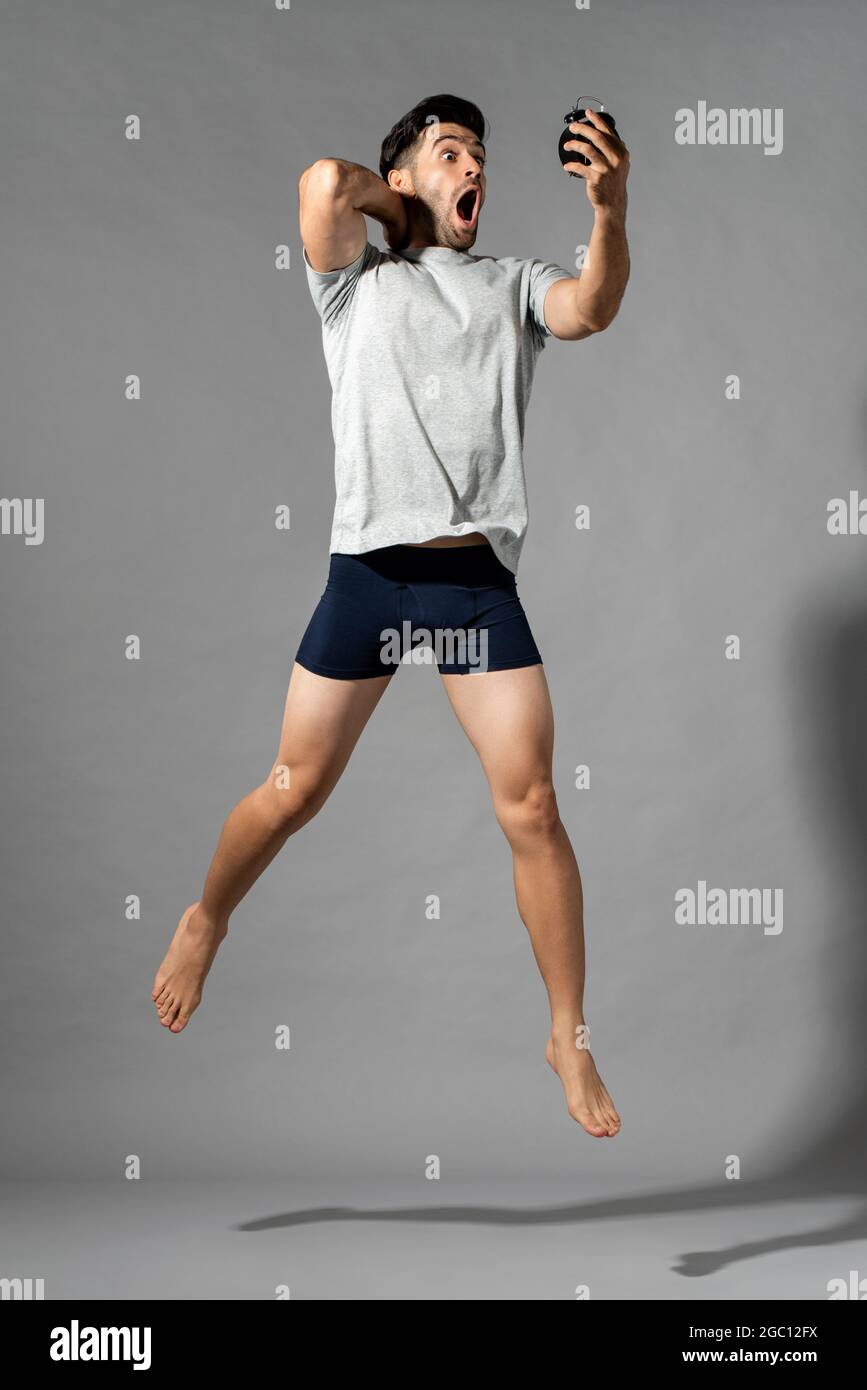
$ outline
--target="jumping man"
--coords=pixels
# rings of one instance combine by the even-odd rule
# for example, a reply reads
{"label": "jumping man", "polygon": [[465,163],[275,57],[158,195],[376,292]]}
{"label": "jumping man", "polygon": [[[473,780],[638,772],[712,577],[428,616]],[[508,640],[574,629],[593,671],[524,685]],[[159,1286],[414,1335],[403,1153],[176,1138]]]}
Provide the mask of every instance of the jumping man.
{"label": "jumping man", "polygon": [[[592,110],[568,146],[591,160],[562,166],[583,178],[595,218],[585,266],[579,276],[543,260],[472,255],[486,192],[485,118],[475,104],[443,93],[421,102],[393,127],[382,146],[378,173],[341,159],[321,158],[304,171],[299,183],[300,227],[308,285],[320,317],[323,347],[333,391],[336,499],[326,586],[301,640],[290,677],[277,756],[267,777],[227,817],[199,900],[185,909],[151,994],[162,1026],[180,1033],[201,1000],[204,981],[236,907],[289,837],[317,814],[336,784],[371,714],[420,631],[431,635],[446,696],[482,764],[496,818],[512,848],[517,905],[547,991],[552,1021],[545,1056],[562,1083],[570,1115],[592,1136],[615,1136],[621,1121],[589,1051],[583,1008],[585,971],[582,878],[556,803],[552,772],[554,722],[543,664],[515,585],[528,516],[522,457],[524,422],[537,359],[549,336],[574,342],[606,329],[618,311],[630,271],[625,228],[629,152]],[[366,216],[382,224],[387,251],[368,241]]]}

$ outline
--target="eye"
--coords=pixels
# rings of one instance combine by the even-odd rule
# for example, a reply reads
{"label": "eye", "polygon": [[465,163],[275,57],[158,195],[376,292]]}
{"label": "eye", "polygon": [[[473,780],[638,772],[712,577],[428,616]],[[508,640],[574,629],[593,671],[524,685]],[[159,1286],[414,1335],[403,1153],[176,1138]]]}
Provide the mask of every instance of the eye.
{"label": "eye", "polygon": [[[458,151],[451,149],[445,149],[442,153],[444,157],[450,155],[457,158]],[[481,166],[479,167],[484,168],[486,162],[484,157],[475,156],[476,162]]]}

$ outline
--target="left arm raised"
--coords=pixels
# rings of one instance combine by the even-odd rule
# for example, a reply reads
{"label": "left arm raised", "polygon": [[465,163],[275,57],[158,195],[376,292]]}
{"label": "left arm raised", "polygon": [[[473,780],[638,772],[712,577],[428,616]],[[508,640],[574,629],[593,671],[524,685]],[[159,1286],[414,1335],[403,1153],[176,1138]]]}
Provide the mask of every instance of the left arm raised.
{"label": "left arm raised", "polygon": [[585,178],[588,197],[594,209],[595,217],[585,265],[579,277],[558,280],[548,289],[544,304],[545,320],[552,334],[559,339],[576,340],[606,329],[618,312],[630,273],[630,261],[625,226],[627,201],[626,188],[630,157],[627,148],[593,110],[585,112],[594,126],[572,124],[570,130],[582,132],[586,141],[570,141],[566,147],[578,150],[591,159],[591,164],[569,163],[563,166],[564,172],[574,172]]}

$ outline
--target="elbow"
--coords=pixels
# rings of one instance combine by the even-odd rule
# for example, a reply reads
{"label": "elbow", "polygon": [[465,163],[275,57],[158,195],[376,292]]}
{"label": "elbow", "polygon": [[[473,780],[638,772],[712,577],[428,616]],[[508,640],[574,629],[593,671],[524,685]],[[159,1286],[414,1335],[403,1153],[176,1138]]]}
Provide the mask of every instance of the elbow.
{"label": "elbow", "polygon": [[330,157],[317,160],[303,171],[299,179],[299,193],[303,195],[314,187],[318,193],[333,197],[340,193],[344,180],[344,167],[342,161]]}
{"label": "elbow", "polygon": [[599,332],[603,331],[609,327],[617,316],[622,305],[626,287],[625,282],[612,307],[598,317],[596,325],[592,331]]}
{"label": "elbow", "polygon": [[619,310],[619,304],[614,310],[607,314],[594,317],[592,320],[586,322],[586,327],[589,334],[595,334],[603,332],[609,327],[616,317]]}

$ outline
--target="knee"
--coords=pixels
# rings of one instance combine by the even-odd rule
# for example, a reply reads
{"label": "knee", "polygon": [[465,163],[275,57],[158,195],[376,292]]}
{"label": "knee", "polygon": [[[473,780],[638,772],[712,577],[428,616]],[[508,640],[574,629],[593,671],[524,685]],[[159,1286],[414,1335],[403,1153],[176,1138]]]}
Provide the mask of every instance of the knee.
{"label": "knee", "polygon": [[498,802],[495,808],[498,821],[507,838],[513,846],[537,844],[551,838],[559,828],[560,820],[555,791],[550,779],[542,777],[533,780],[519,798],[512,798]]}
{"label": "knee", "polygon": [[295,774],[276,764],[260,789],[265,805],[267,818],[275,831],[285,833],[298,829],[315,815],[327,799],[327,792],[321,779]]}

